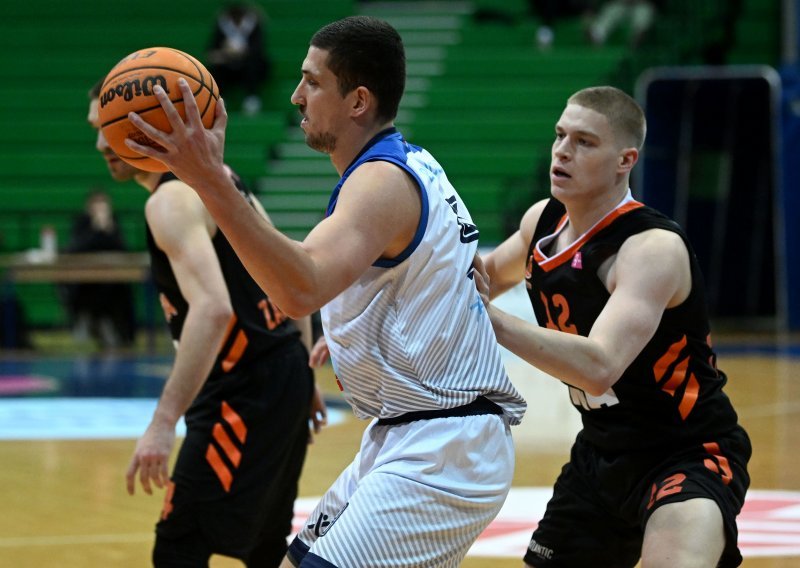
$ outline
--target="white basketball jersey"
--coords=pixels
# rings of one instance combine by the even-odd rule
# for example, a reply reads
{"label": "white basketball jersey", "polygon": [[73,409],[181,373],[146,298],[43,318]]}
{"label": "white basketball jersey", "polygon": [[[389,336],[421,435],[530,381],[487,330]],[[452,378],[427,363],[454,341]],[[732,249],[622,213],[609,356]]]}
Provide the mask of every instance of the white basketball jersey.
{"label": "white basketball jersey", "polygon": [[468,404],[481,395],[500,405],[512,425],[520,422],[527,405],[506,374],[493,330],[472,278],[472,263],[477,248],[478,232],[466,208],[438,163],[425,149],[407,143],[393,127],[376,136],[343,175],[332,195],[327,214],[333,213],[342,186],[352,171],[366,161],[388,161],[406,170],[418,182],[422,204],[421,220],[413,242],[395,259],[377,261],[352,285],[321,309],[322,321],[334,369],[346,398],[358,417],[388,418],[415,411],[451,408]]}

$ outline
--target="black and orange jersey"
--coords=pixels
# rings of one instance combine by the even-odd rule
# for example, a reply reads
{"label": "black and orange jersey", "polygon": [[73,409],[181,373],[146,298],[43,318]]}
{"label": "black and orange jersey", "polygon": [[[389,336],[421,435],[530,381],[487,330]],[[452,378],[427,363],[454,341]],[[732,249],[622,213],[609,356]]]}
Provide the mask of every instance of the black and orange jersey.
{"label": "black and orange jersey", "polygon": [[[259,354],[299,337],[299,331],[292,321],[287,319],[269,300],[264,292],[248,273],[221,230],[217,230],[212,240],[229,294],[234,313],[229,324],[211,375],[229,372],[237,365],[244,364]],[[153,277],[173,340],[179,341],[189,306],[181,291],[167,256],[157,245],[148,224],[147,229],[147,241],[150,254]],[[232,174],[235,185],[250,203],[254,198],[237,176]],[[155,191],[163,184],[177,178],[169,171],[161,177]]]}
{"label": "black and orange jersey", "polygon": [[547,245],[567,221],[565,207],[552,198],[544,209],[531,241],[526,270],[526,285],[539,326],[587,336],[611,295],[597,274],[601,264],[617,252],[626,239],[638,233],[656,228],[674,232],[681,236],[690,253],[692,287],[689,296],[681,305],[665,310],[655,334],[613,387],[602,396],[594,397],[575,387],[569,386],[571,401],[582,414],[583,438],[606,450],[633,450],[704,442],[737,428],[737,415],[723,389],[727,378],[716,366],[716,358],[710,343],[710,327],[702,275],[688,239],[679,225],[655,210],[631,199],[625,201],[568,248],[550,256],[547,252]]}

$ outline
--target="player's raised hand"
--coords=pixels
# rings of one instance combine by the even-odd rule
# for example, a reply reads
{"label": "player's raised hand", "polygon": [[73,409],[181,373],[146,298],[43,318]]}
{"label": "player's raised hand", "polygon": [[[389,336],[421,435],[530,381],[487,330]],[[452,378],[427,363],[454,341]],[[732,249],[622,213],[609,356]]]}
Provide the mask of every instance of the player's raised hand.
{"label": "player's raised hand", "polygon": [[163,162],[180,179],[195,189],[200,188],[216,179],[226,179],[228,175],[223,164],[225,133],[227,118],[223,100],[219,100],[216,106],[214,124],[208,129],[203,125],[199,109],[187,81],[181,78],[177,81],[182,95],[186,120],[182,118],[165,91],[158,85],[153,88],[153,92],[161,105],[169,121],[172,131],[168,132],[158,129],[149,124],[136,113],[132,112],[127,116],[130,122],[162,148],[144,146],[128,138],[125,143],[131,150]]}

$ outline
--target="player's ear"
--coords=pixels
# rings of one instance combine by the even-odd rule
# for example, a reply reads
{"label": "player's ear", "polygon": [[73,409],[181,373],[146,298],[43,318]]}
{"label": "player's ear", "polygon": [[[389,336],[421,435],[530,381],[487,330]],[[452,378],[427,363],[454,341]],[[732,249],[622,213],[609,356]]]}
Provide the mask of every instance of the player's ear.
{"label": "player's ear", "polygon": [[359,85],[353,92],[353,98],[351,110],[352,110],[354,116],[358,117],[362,116],[371,108],[375,105],[376,101],[371,91],[365,87]]}
{"label": "player's ear", "polygon": [[618,158],[618,169],[622,172],[629,172],[634,166],[637,163],[639,155],[639,151],[633,147],[623,148],[620,152]]}

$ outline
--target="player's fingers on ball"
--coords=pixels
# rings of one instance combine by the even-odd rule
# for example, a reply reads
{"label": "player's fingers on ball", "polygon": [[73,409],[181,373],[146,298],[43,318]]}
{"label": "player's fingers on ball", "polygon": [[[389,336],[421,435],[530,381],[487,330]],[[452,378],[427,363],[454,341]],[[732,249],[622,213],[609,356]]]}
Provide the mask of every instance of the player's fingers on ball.
{"label": "player's fingers on ball", "polygon": [[[132,112],[128,114],[128,120],[151,139],[156,141],[163,145],[166,134],[153,126],[147,122],[136,113]],[[126,143],[133,140],[130,138],[126,138]],[[138,147],[144,147],[138,144],[137,144]]]}
{"label": "player's fingers on ball", "polygon": [[[186,119],[186,123],[195,128],[203,128],[199,109],[195,98],[187,81],[181,77],[177,82],[182,95]],[[172,123],[172,118],[170,115],[170,120]]]}
{"label": "player's fingers on ball", "polygon": [[126,138],[123,142],[128,148],[136,152],[145,156],[153,157],[158,160],[160,156],[163,156],[163,152],[157,150],[149,146],[144,146],[136,142],[129,138]]}
{"label": "player's fingers on ball", "polygon": [[225,130],[228,120],[228,116],[223,99],[219,97],[215,110],[215,120],[212,128],[218,129]]}
{"label": "player's fingers on ball", "polygon": [[155,154],[152,148],[148,146],[143,146],[139,144],[130,138],[126,138],[123,142],[126,147],[136,152],[146,156],[151,156]]}
{"label": "player's fingers on ball", "polygon": [[[173,131],[184,124],[183,120],[166,92],[160,84],[153,87],[153,92],[159,102],[173,129]],[[194,103],[194,98],[190,94],[189,99]],[[184,97],[184,104],[186,107],[187,101]],[[179,79],[178,81],[179,85],[183,79]]]}

